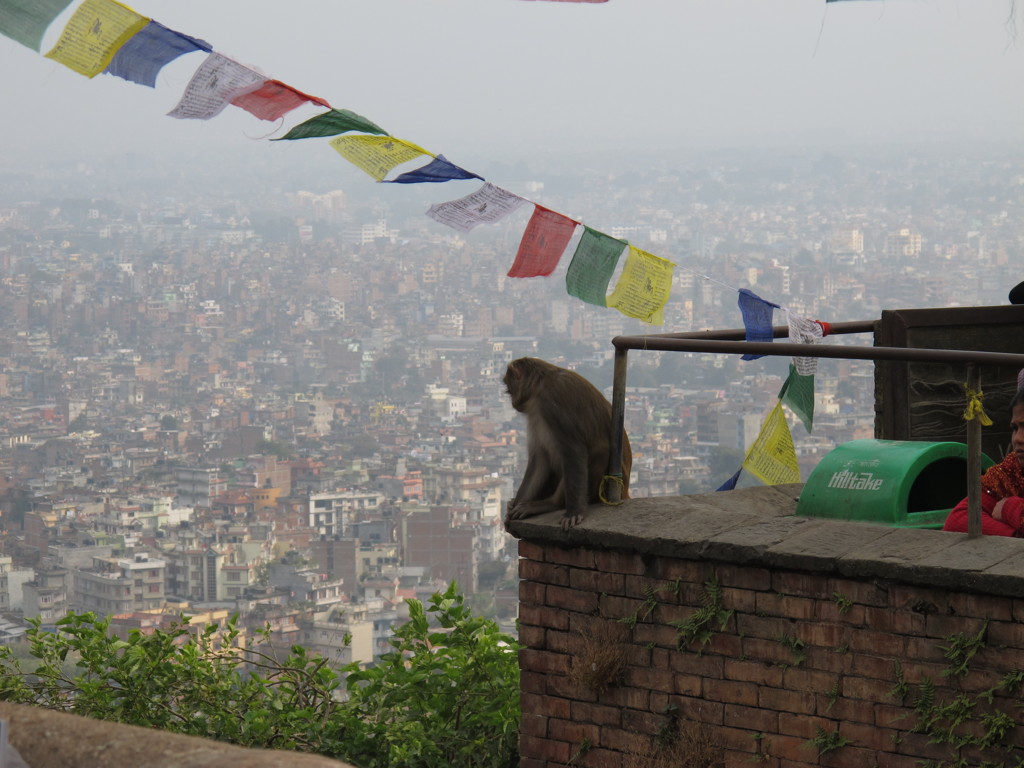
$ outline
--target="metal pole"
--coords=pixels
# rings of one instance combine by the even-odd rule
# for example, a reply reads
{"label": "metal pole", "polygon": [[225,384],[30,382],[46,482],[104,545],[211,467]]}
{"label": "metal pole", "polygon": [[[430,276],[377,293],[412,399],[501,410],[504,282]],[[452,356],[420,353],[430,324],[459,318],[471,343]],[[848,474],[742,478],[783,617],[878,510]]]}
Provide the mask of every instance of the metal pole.
{"label": "metal pole", "polygon": [[[981,472],[980,465],[981,443],[981,422],[976,414],[973,418],[967,419],[967,467],[968,533],[969,537],[977,537],[982,535],[981,511]],[[971,392],[977,393],[981,391],[981,383],[980,366],[971,362],[967,367],[967,389]]]}
{"label": "metal pole", "polygon": [[[624,348],[616,348],[614,357],[613,380],[611,436],[607,475],[614,478],[623,479],[622,467],[624,432],[625,400],[628,350]],[[605,497],[609,503],[618,503],[621,499],[621,483],[611,482],[604,489]]]}

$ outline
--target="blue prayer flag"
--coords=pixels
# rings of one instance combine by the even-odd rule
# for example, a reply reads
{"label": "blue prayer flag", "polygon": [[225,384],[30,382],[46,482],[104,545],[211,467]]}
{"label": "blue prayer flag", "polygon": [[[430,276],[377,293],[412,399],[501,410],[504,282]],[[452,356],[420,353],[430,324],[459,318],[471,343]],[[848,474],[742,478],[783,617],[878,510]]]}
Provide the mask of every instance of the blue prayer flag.
{"label": "blue prayer flag", "polygon": [[157,75],[164,66],[185,53],[196,51],[212,52],[212,47],[209,43],[172,30],[151,19],[144,28],[125,43],[116,53],[104,71],[127,80],[151,87],[155,87]]}
{"label": "blue prayer flag", "polygon": [[[774,338],[772,323],[773,315],[773,310],[780,306],[762,299],[747,289],[739,289],[739,298],[738,303],[741,311],[746,332],[746,341],[755,342],[772,342]],[[758,359],[764,355],[744,354],[741,359],[746,361]]]}
{"label": "blue prayer flag", "polygon": [[453,164],[439,153],[430,163],[417,169],[401,174],[394,179],[382,183],[397,183],[402,184],[432,182],[443,182],[451,180],[478,179],[484,181],[483,177],[465,170]]}

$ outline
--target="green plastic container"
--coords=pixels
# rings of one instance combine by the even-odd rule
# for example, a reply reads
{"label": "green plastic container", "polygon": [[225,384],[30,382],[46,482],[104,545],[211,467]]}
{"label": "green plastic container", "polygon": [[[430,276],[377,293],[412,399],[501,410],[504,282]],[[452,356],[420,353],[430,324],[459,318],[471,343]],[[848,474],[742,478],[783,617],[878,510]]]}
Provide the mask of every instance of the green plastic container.
{"label": "green plastic container", "polygon": [[[967,445],[956,442],[895,441],[869,439],[852,441],[839,446],[824,457],[811,473],[801,493],[795,513],[803,516],[868,522],[900,528],[941,528],[950,510],[967,495]],[[981,456],[982,472],[994,463],[984,452]]]}

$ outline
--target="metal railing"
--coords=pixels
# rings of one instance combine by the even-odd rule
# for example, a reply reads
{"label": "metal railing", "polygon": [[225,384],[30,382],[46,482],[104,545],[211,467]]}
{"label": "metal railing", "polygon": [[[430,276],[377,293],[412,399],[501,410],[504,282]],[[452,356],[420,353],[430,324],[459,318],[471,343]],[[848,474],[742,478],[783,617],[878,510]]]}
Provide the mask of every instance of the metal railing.
{"label": "metal railing", "polygon": [[[744,354],[771,356],[830,358],[911,362],[953,363],[965,365],[968,390],[981,392],[980,365],[1024,367],[1024,354],[959,350],[868,346],[864,347],[782,342],[746,342],[746,329],[721,330],[616,337],[611,341],[615,349],[612,406],[612,434],[608,475],[621,481],[628,350]],[[967,480],[970,536],[981,536],[981,425],[978,418],[967,420]],[[878,320],[831,323],[830,335],[874,332]],[[606,494],[610,502],[618,502],[620,482],[608,483]],[[788,337],[788,326],[776,326],[772,328],[774,338]]]}

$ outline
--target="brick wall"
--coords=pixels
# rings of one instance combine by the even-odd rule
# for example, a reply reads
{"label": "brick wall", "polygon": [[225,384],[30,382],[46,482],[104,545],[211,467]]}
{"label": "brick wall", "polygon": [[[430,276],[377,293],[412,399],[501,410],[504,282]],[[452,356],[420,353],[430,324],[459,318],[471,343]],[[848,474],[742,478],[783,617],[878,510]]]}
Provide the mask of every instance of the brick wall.
{"label": "brick wall", "polygon": [[[724,493],[683,510],[686,499],[636,500],[617,510],[603,510],[566,535],[555,518],[513,528],[520,538],[521,768],[548,768],[567,765],[615,768],[702,765],[685,759],[711,753],[715,765],[828,766],[910,768],[924,764],[1018,766],[1024,746],[1018,670],[1024,670],[1024,585],[1024,542],[929,531],[897,531],[875,526],[791,517],[792,504],[763,504],[768,489],[752,489],[729,502]],[[665,521],[674,503],[673,523],[685,522],[674,539]],[[736,500],[750,501],[746,513],[734,509]],[[953,742],[966,736],[974,742],[960,748]]]}

